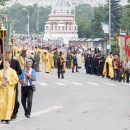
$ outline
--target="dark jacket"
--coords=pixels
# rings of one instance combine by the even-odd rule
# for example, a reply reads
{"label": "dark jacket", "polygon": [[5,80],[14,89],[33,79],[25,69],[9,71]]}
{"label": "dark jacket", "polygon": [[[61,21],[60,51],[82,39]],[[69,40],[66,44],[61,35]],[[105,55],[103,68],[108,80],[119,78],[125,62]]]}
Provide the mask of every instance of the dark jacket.
{"label": "dark jacket", "polygon": [[63,58],[61,57],[60,56],[57,60],[57,66],[58,68],[62,68],[63,67],[65,62]]}
{"label": "dark jacket", "polygon": [[73,64],[75,64],[76,66],[77,62],[77,57],[75,56],[73,56]]}

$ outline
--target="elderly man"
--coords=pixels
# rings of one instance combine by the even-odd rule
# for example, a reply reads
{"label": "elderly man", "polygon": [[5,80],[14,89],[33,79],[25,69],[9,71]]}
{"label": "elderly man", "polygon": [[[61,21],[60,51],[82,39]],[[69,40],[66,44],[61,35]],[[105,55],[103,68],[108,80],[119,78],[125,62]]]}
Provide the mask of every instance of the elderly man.
{"label": "elderly man", "polygon": [[34,69],[33,70],[32,65],[33,63],[31,59],[28,59],[26,63],[26,67],[23,73],[23,77],[22,75],[20,80],[19,80],[22,86],[21,91],[21,101],[25,112],[25,116],[28,118],[30,118],[31,110],[32,106],[33,92],[33,81],[37,80],[36,79],[36,73]]}

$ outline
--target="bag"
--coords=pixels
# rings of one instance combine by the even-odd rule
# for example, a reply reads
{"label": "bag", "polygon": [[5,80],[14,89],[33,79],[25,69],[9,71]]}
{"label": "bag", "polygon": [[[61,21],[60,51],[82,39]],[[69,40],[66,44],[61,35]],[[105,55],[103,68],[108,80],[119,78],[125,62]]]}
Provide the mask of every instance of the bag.
{"label": "bag", "polygon": [[32,84],[31,87],[33,91],[36,91],[36,87],[35,84]]}

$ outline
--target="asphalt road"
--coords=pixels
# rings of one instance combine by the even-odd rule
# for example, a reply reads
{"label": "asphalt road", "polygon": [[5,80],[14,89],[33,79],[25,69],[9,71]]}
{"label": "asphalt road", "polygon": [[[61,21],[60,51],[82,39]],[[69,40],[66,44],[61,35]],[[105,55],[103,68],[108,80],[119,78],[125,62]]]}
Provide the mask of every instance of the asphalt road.
{"label": "asphalt road", "polygon": [[[78,73],[71,73],[71,70],[67,70],[65,75],[65,79],[57,79],[57,70],[54,69],[50,74],[46,74],[43,72],[37,73],[37,83],[36,81],[37,90],[34,94],[32,111],[31,118],[25,118],[23,108],[21,104],[17,119],[10,122],[10,124],[6,124],[0,123],[0,130],[130,130],[130,84],[115,82],[105,78],[99,77],[92,75],[86,75],[85,70],[81,69]],[[19,91],[19,102],[20,100],[20,89]]]}

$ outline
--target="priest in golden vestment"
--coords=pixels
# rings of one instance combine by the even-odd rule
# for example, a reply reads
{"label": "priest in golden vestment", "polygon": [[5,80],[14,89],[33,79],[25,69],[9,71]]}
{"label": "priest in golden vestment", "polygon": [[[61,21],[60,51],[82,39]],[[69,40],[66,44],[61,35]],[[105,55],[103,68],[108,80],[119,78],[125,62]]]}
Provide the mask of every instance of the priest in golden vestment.
{"label": "priest in golden vestment", "polygon": [[17,77],[16,71],[11,68],[10,67],[10,61],[6,60],[4,64],[4,69],[0,70],[0,120],[1,122],[5,121],[8,124],[11,118],[12,113],[13,113],[15,101],[15,89],[14,89],[16,84],[18,83],[18,75]]}
{"label": "priest in golden vestment", "polygon": [[46,73],[50,73],[51,69],[50,63],[49,54],[46,52],[45,51],[42,57],[42,60],[44,64],[45,70]]}
{"label": "priest in golden vestment", "polygon": [[66,63],[65,58],[66,60],[65,55],[63,52],[59,52],[61,53],[61,57],[64,59],[63,70],[64,74],[66,71]]}
{"label": "priest in golden vestment", "polygon": [[113,58],[112,53],[110,53],[105,62],[105,63],[103,71],[103,75],[104,77],[108,77],[112,79],[114,78],[114,73],[113,62]]}
{"label": "priest in golden vestment", "polygon": [[25,60],[23,55],[22,52],[21,53],[17,60],[19,61],[20,66],[22,70],[25,68]]}
{"label": "priest in golden vestment", "polygon": [[54,68],[54,51],[50,51],[50,56],[49,54],[50,60],[50,67],[53,68]]}

